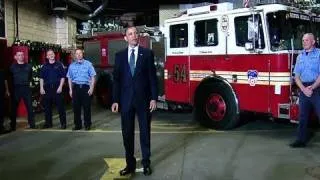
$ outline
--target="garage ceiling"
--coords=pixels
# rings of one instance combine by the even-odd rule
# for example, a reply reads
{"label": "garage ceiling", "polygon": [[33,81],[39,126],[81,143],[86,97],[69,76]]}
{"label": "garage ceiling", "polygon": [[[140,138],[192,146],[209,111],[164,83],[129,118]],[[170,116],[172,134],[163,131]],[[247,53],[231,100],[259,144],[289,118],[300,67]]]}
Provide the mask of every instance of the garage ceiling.
{"label": "garage ceiling", "polygon": [[100,11],[93,16],[100,15],[118,16],[128,12],[132,13],[133,12],[137,12],[145,14],[152,14],[159,11],[158,10],[159,5],[166,4],[186,4],[206,2],[211,2],[213,3],[219,0],[45,0],[49,7],[52,2],[57,4],[61,4],[61,2],[66,2],[68,5],[68,12],[76,13],[80,13],[83,15],[87,13],[88,15],[91,14],[91,15],[97,11]]}
{"label": "garage ceiling", "polygon": [[[159,5],[162,4],[188,4],[206,2],[217,2],[217,0],[166,0],[107,0],[108,1],[106,9],[106,12],[110,11],[127,12],[144,12],[152,10],[158,10]],[[106,0],[91,0],[93,1],[91,2],[86,3],[91,6],[94,10],[96,8]]]}
{"label": "garage ceiling", "polygon": [[[204,2],[217,3],[219,0],[43,0],[42,3],[46,3],[52,13],[60,16],[65,15],[71,16],[81,21],[86,21],[90,19],[94,21],[100,20],[104,21],[107,19],[117,18],[126,13],[136,13],[136,19],[142,23],[148,24],[152,26],[157,25],[159,17],[159,5],[178,4],[189,4],[200,3]],[[64,4],[67,4],[67,8],[61,8],[58,6],[64,6]]]}

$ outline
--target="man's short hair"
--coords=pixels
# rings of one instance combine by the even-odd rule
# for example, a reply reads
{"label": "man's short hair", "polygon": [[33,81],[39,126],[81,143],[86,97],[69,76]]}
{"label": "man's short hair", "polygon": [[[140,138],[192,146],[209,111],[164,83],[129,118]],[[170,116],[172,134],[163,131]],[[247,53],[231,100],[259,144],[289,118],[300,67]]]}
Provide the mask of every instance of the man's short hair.
{"label": "man's short hair", "polygon": [[24,55],[24,52],[22,51],[16,51],[15,54],[16,55],[19,53],[23,53]]}
{"label": "man's short hair", "polygon": [[306,36],[306,35],[310,37],[312,37],[313,40],[315,40],[315,37],[313,33],[305,33],[304,36]]}
{"label": "man's short hair", "polygon": [[46,52],[47,54],[50,50],[51,51],[54,53],[54,50],[52,49],[47,49]]}
{"label": "man's short hair", "polygon": [[77,48],[73,51],[76,52],[78,50],[82,51],[83,52],[85,51],[81,48]]}
{"label": "man's short hair", "polygon": [[131,25],[127,26],[124,30],[123,34],[126,35],[126,33],[128,30],[128,29],[132,28],[136,28],[138,32],[138,30],[137,27],[133,25],[129,26]]}

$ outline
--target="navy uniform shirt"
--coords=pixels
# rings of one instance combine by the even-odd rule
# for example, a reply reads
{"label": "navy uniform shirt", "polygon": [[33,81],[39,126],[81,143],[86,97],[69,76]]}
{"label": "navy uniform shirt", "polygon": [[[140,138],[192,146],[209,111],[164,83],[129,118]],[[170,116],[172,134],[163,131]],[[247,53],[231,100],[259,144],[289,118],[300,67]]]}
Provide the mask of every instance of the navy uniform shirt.
{"label": "navy uniform shirt", "polygon": [[18,85],[29,86],[32,79],[32,67],[31,65],[26,63],[24,64],[19,64],[15,63],[17,64],[12,64],[10,68],[10,72],[12,76],[14,85]]}
{"label": "navy uniform shirt", "polygon": [[60,83],[61,78],[65,78],[65,71],[63,67],[62,63],[58,62],[53,62],[55,63],[51,64],[48,62],[42,66],[42,67],[40,71],[40,78],[43,79],[44,83],[44,85],[48,85],[50,84],[59,85]]}

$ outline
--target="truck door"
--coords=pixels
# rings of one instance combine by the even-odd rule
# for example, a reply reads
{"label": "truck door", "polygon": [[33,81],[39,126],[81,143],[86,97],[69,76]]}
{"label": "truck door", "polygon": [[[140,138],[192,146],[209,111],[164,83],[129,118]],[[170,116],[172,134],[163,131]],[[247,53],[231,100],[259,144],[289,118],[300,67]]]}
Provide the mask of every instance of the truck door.
{"label": "truck door", "polygon": [[171,101],[182,103],[190,103],[189,88],[189,69],[190,65],[189,56],[189,39],[190,29],[189,25],[187,21],[181,21],[178,23],[173,23],[166,26],[167,33],[168,35],[166,45],[167,51],[165,67],[165,86],[166,100]]}
{"label": "truck door", "polygon": [[270,104],[270,53],[266,45],[266,40],[263,13],[261,12],[256,12],[253,14],[248,12],[241,14],[236,14],[233,19],[234,28],[230,34],[228,46],[228,53],[233,66],[232,77],[232,85],[236,92],[241,110],[246,110],[265,113],[269,112]]}

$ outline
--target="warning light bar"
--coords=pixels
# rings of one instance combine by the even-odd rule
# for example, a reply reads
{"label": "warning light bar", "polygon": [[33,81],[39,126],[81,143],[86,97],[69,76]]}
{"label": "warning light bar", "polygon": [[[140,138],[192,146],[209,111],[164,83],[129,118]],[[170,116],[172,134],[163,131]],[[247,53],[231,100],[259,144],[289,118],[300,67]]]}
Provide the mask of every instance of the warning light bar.
{"label": "warning light bar", "polygon": [[233,4],[231,3],[227,2],[225,3],[213,4],[211,5],[199,7],[193,8],[187,10],[187,15],[190,16],[196,15],[209,13],[214,11],[215,12],[221,12],[231,10],[233,9]]}

